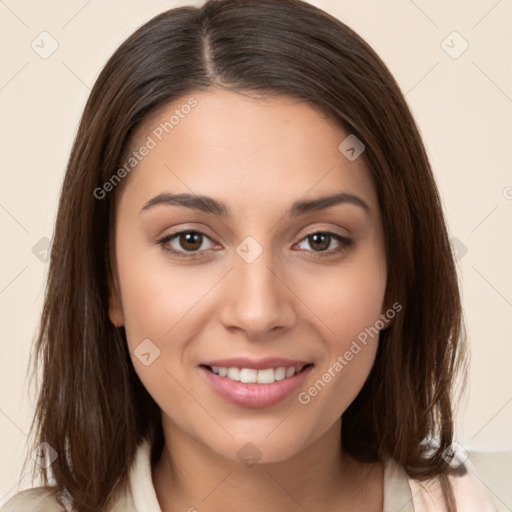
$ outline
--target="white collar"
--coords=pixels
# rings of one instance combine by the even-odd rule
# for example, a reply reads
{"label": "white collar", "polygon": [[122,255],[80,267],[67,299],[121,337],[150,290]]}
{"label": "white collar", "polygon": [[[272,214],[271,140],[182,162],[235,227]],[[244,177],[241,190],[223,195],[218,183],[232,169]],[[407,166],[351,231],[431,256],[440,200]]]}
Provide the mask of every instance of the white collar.
{"label": "white collar", "polygon": [[[149,441],[145,440],[138,447],[133,465],[130,472],[129,478],[132,497],[136,512],[162,512],[158,501],[152,479],[151,461],[151,446]],[[413,511],[411,488],[405,471],[390,458],[384,465],[384,505],[383,512],[395,512],[398,510],[405,512]]]}
{"label": "white collar", "polygon": [[138,446],[135,459],[129,474],[129,479],[132,497],[136,512],[162,512],[158,501],[152,479],[151,460],[151,446],[149,440],[145,440]]}

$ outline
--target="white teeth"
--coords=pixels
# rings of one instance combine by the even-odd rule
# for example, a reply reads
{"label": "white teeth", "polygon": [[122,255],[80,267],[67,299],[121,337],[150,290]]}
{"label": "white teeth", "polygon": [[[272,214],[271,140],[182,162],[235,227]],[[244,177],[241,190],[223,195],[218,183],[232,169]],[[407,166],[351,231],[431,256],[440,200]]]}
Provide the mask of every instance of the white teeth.
{"label": "white teeth", "polygon": [[286,376],[286,368],[282,367],[278,368],[277,368],[274,373],[275,380],[283,380]]}
{"label": "white teeth", "polygon": [[261,370],[257,371],[257,382],[261,384],[269,383],[273,383],[276,380],[275,375],[275,370],[273,369],[267,369],[265,370]]}
{"label": "white teeth", "polygon": [[295,369],[294,367],[290,367],[286,369],[286,372],[285,377],[290,377],[294,375],[295,373]]}
{"label": "white teeth", "polygon": [[220,376],[228,378],[232,380],[244,383],[251,383],[268,384],[291,377],[300,372],[303,368],[303,366],[297,367],[280,367],[275,369],[271,368],[259,370],[247,368],[225,367],[212,366],[211,368],[212,372]]}
{"label": "white teeth", "polygon": [[244,368],[240,370],[240,381],[244,383],[257,383],[258,371],[254,369],[250,369]]}
{"label": "white teeth", "polygon": [[240,371],[238,368],[234,367],[231,367],[227,369],[227,374],[226,376],[230,379],[236,381],[240,381]]}

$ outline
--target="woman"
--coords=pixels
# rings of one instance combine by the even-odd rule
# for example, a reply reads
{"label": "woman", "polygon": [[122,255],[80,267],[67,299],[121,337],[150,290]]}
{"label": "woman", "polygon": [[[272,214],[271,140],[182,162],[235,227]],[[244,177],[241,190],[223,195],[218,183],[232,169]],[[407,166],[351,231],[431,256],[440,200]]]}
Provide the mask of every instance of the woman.
{"label": "woman", "polygon": [[495,510],[492,500],[464,452],[453,452],[453,386],[459,370],[464,371],[465,341],[457,278],[439,196],[420,135],[396,82],[373,50],[347,26],[311,5],[295,0],[210,0],[202,8],[185,7],[167,11],[142,26],[115,52],[98,78],[86,106],[70,158],[60,200],[45,302],[34,367],[42,364],[42,382],[33,429],[45,486],[17,494],[3,510],[149,511],[194,510],[415,510]]}

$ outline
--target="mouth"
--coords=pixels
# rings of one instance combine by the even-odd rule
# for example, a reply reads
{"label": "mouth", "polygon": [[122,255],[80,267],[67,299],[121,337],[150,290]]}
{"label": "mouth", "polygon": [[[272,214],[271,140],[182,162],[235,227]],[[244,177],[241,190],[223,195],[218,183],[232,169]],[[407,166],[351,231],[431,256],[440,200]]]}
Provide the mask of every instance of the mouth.
{"label": "mouth", "polygon": [[297,366],[270,368],[263,367],[259,369],[242,367],[209,365],[205,364],[199,365],[200,372],[209,386],[222,398],[229,403],[246,408],[266,408],[277,404],[292,396],[304,382],[308,375],[312,371],[314,363],[301,364]]}
{"label": "mouth", "polygon": [[235,366],[218,366],[202,364],[200,366],[212,373],[221,377],[224,377],[232,381],[247,384],[271,384],[275,382],[290,379],[312,367],[314,363],[307,363],[294,366],[283,366],[258,369]]}

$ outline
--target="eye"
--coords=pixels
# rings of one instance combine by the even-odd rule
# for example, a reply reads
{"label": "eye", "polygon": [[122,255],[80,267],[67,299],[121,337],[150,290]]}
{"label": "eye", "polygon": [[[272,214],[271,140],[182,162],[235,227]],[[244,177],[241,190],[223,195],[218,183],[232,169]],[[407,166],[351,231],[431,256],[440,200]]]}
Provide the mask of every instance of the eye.
{"label": "eye", "polygon": [[200,231],[194,230],[184,230],[165,236],[157,241],[165,250],[172,253],[178,257],[185,258],[193,258],[201,255],[199,249],[204,248],[203,245],[205,240],[212,240],[208,236]]}
{"label": "eye", "polygon": [[[185,258],[190,259],[200,257],[205,250],[212,248],[203,246],[206,240],[213,241],[204,233],[197,230],[182,230],[166,236],[156,241],[163,249],[179,258]],[[322,256],[330,256],[334,254],[341,254],[347,251],[353,244],[353,240],[342,236],[336,233],[325,231],[316,231],[306,236],[293,246],[293,248],[300,246],[306,241],[314,249],[307,251],[313,253],[313,257]],[[338,246],[334,248],[330,247],[333,241],[337,242]]]}
{"label": "eye", "polygon": [[[313,256],[328,256],[337,253],[343,253],[349,249],[349,247],[353,245],[353,240],[342,236],[332,232],[322,231],[317,231],[307,235],[297,244],[293,247],[301,246],[306,240],[313,250],[309,252],[318,253]],[[337,247],[328,249],[333,241],[337,241],[338,245]]]}

